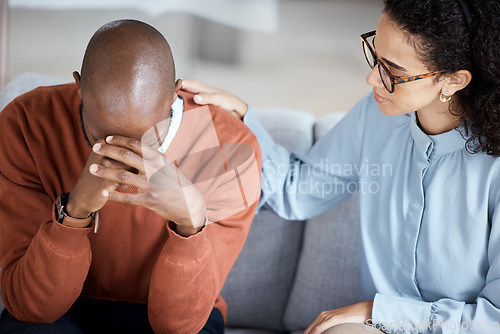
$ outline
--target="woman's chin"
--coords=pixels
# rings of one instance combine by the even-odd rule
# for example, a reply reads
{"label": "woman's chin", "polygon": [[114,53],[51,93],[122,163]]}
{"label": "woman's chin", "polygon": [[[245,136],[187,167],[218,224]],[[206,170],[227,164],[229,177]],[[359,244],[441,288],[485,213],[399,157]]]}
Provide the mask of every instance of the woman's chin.
{"label": "woman's chin", "polygon": [[379,108],[382,113],[390,116],[407,114],[409,112],[399,109],[390,102],[386,102],[388,103],[379,104]]}

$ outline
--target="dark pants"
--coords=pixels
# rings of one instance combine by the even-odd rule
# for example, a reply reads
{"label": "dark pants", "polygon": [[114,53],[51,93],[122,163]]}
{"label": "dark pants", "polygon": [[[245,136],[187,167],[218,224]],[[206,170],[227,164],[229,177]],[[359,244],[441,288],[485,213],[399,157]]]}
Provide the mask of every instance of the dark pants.
{"label": "dark pants", "polygon": [[[113,302],[80,297],[74,304],[70,310],[53,324],[37,324],[21,322],[17,320],[5,309],[0,318],[0,334],[15,333],[50,334],[65,334],[126,333],[136,334],[149,333],[154,333],[149,323],[148,318],[147,305],[122,302]],[[199,334],[224,334],[224,325],[222,313],[214,307],[206,324]],[[181,334],[192,334],[190,333],[178,333]]]}

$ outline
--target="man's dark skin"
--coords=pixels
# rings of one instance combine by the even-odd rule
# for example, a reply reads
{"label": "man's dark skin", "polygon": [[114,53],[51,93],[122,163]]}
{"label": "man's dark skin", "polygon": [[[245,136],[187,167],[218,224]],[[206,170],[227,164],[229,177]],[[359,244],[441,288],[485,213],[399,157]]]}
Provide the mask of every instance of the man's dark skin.
{"label": "man's dark skin", "polygon": [[[81,175],[70,195],[67,206],[67,213],[74,218],[83,219],[102,208],[108,200],[129,204],[141,205],[155,212],[162,217],[176,224],[175,232],[186,237],[197,233],[205,222],[206,206],[203,196],[172,164],[162,167],[163,155],[155,150],[167,133],[167,128],[158,129],[159,139],[151,142],[153,149],[141,144],[141,139],[148,130],[171,116],[171,106],[183,84],[179,79],[176,83],[172,53],[163,36],[153,28],[135,21],[123,21],[106,25],[97,32],[89,43],[83,62],[81,75],[77,72],[73,73],[82,101],[82,117],[85,134],[93,150]],[[146,173],[146,168],[154,168],[162,173],[161,184],[149,182]],[[115,191],[118,186],[125,188],[133,186],[138,189],[137,195]]]}

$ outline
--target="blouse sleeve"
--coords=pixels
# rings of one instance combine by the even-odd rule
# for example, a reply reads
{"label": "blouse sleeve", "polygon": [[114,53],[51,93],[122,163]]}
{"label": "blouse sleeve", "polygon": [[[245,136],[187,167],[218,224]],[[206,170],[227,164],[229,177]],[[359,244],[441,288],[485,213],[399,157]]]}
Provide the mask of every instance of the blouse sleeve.
{"label": "blouse sleeve", "polygon": [[293,220],[304,220],[323,213],[357,191],[359,186],[359,176],[351,172],[354,166],[359,165],[369,95],[356,105],[337,125],[326,134],[304,155],[296,154],[275,143],[250,108],[244,118],[244,122],[256,136],[261,147],[263,160],[262,177],[262,190],[259,208],[267,205],[283,218]]}

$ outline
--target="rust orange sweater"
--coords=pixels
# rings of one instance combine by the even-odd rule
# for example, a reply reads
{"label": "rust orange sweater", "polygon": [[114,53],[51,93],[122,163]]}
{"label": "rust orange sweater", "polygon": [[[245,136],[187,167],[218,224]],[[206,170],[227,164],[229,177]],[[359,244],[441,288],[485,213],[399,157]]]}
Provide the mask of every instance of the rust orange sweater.
{"label": "rust orange sweater", "polygon": [[[156,333],[197,333],[205,324],[214,305],[226,314],[226,304],[219,294],[228,273],[244,244],[257,204],[247,205],[244,196],[228,196],[224,188],[229,182],[220,180],[206,197],[208,217],[222,206],[243,208],[238,213],[205,226],[198,234],[187,238],[179,236],[171,229],[172,225],[153,212],[141,207],[109,202],[100,210],[100,228],[96,235],[89,228],[70,228],[54,221],[54,203],[58,195],[73,189],[91,153],[91,148],[84,138],[78,110],[81,102],[74,84],[56,86],[38,88],[14,100],[0,114],[0,268],[1,289],[3,301],[9,311],[19,320],[31,322],[53,322],[63,315],[80,295],[93,298],[141,303],[147,303],[150,322]],[[250,183],[260,190],[260,176],[261,158],[257,140],[246,126],[228,113],[211,107],[208,114],[212,119],[219,144],[223,152],[223,143],[243,143],[252,148],[255,156],[253,168],[247,168],[252,177],[238,178],[240,189]],[[200,108],[196,108],[191,95],[181,94],[185,102],[185,113],[178,133],[191,134],[195,139],[197,129],[188,119],[196,120]],[[166,155],[174,160],[186,154],[185,143],[176,136]],[[229,165],[225,160],[226,172]]]}

